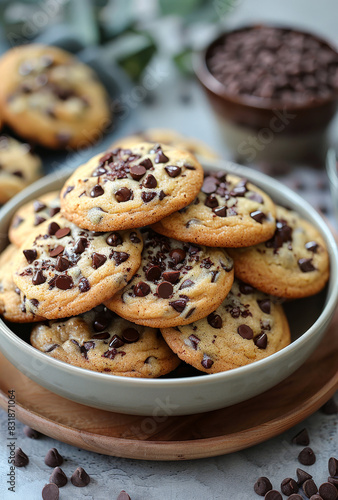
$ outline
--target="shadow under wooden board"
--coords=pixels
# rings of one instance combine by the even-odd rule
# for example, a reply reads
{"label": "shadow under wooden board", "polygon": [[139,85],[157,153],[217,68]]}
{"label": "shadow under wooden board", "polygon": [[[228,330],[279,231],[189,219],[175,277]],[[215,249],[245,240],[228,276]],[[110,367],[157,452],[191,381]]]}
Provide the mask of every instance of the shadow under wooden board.
{"label": "shadow under wooden board", "polygon": [[8,390],[14,389],[16,393],[16,417],[21,421],[48,436],[83,449],[109,455],[127,458],[150,460],[179,460],[194,459],[230,453],[252,446],[279,434],[298,423],[314,412],[329,399],[338,388],[338,371],[337,367],[338,351],[338,310],[320,345],[305,364],[283,382],[266,392],[249,400],[228,408],[197,415],[174,417],[148,417],[124,415],[91,408],[65,399],[34,383],[19,371],[0,353],[0,406],[7,410]]}

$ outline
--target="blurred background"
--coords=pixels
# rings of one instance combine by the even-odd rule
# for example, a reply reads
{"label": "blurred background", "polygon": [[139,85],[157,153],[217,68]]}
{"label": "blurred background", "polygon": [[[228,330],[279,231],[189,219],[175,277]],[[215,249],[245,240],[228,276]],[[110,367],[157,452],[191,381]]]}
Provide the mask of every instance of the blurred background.
{"label": "blurred background", "polygon": [[[55,154],[45,156],[46,172],[62,165],[75,166],[120,137],[152,128],[168,128],[204,141],[220,158],[246,163],[280,179],[305,197],[334,223],[332,201],[329,195],[329,183],[325,168],[327,148],[331,147],[331,166],[336,173],[335,151],[338,147],[338,121],[336,116],[324,130],[319,142],[303,143],[301,155],[293,154],[296,147],[290,135],[274,152],[272,146],[257,149],[254,155],[241,156],[235,131],[223,127],[220,118],[212,107],[206,93],[196,75],[196,53],[206,47],[217,35],[244,25],[263,23],[301,29],[324,38],[336,47],[338,35],[337,27],[338,5],[337,0],[326,0],[322,4],[315,0],[295,0],[287,2],[272,2],[268,0],[45,0],[0,0],[1,31],[0,48],[2,52],[15,45],[39,42],[57,45],[74,53],[81,59],[94,67],[109,91],[115,116],[113,125],[102,142],[87,151],[73,155]],[[338,197],[338,180],[332,179],[334,202]],[[245,138],[251,132],[244,128]]]}

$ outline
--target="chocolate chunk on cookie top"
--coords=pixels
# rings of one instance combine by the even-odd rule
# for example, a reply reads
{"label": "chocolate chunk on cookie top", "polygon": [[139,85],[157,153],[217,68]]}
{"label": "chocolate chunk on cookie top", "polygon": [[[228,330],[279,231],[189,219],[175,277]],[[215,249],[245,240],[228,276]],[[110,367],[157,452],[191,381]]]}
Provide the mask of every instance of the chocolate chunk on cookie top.
{"label": "chocolate chunk on cookie top", "polygon": [[294,212],[277,205],[277,219],[276,230],[272,238],[264,243],[247,248],[229,249],[229,254],[233,257],[235,265],[235,274],[245,282],[266,293],[287,298],[299,298],[309,296],[319,292],[325,285],[329,276],[329,257],[323,238],[317,229]]}
{"label": "chocolate chunk on cookie top", "polygon": [[184,241],[194,242],[200,244],[215,247],[240,247],[252,245],[265,241],[273,235],[276,226],[275,219],[275,206],[269,196],[245,179],[221,171],[214,174],[206,174],[201,190],[193,202],[185,209],[172,214],[153,225],[154,229],[161,234]]}
{"label": "chocolate chunk on cookie top", "polygon": [[81,229],[59,214],[53,218],[41,224],[23,245],[20,250],[20,254],[16,264],[16,271],[13,276],[15,284],[25,297],[27,310],[49,319],[61,318],[82,313],[112,296],[126,284],[136,272],[141,262],[142,238],[138,231],[122,231],[111,233],[95,233]]}
{"label": "chocolate chunk on cookie top", "polygon": [[84,228],[97,231],[106,231],[133,228],[156,222],[162,218],[188,205],[196,196],[203,182],[203,173],[202,168],[194,156],[186,151],[163,145],[147,143],[134,144],[130,149],[117,148],[102,155],[97,155],[84,165],[78,168],[67,181],[61,193],[61,201],[62,211],[67,218]]}
{"label": "chocolate chunk on cookie top", "polygon": [[[283,348],[290,343],[290,332],[287,320],[281,305],[277,304],[268,296],[235,280],[229,293],[221,305],[206,317],[187,325],[161,329],[163,337],[173,351],[183,360],[198,369],[208,373],[214,373],[224,371],[243,366],[267,357]],[[268,302],[270,308],[266,307]],[[265,307],[261,308],[264,302]]]}
{"label": "chocolate chunk on cookie top", "polygon": [[179,360],[164,341],[159,331],[151,328],[134,324],[121,318],[100,304],[90,311],[70,319],[45,322],[37,325],[32,329],[31,340],[32,345],[49,356],[66,362],[73,365],[114,375],[151,378],[160,376],[170,372],[178,366]]}
{"label": "chocolate chunk on cookie top", "polygon": [[27,139],[51,148],[64,149],[68,147],[83,147],[96,141],[109,122],[110,114],[107,93],[92,69],[78,60],[71,54],[56,47],[30,44],[13,48],[5,53],[0,60],[1,74],[7,76],[0,81],[0,98],[2,115],[7,123],[15,130],[17,134]]}
{"label": "chocolate chunk on cookie top", "polygon": [[144,246],[141,265],[137,273],[127,285],[106,303],[108,307],[123,317],[136,323],[156,327],[175,326],[189,323],[207,315],[209,311],[214,309],[224,300],[232,285],[234,277],[232,261],[223,249],[214,249],[177,241],[160,235],[151,230],[143,229]]}

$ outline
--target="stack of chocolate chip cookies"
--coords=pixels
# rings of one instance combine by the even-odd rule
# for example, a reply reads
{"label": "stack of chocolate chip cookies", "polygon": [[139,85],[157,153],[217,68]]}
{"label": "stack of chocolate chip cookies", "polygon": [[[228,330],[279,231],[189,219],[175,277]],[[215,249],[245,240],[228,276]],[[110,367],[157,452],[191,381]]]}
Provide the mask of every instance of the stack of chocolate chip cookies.
{"label": "stack of chocolate chip cookies", "polygon": [[0,311],[7,321],[32,323],[31,344],[49,356],[80,367],[111,374],[138,377],[159,377],[173,371],[182,360],[202,372],[215,373],[243,366],[271,355],[290,343],[290,330],[281,304],[284,299],[293,299],[315,294],[324,287],[329,275],[329,257],[323,239],[315,228],[292,211],[275,205],[268,195],[245,179],[223,172],[205,173],[193,154],[176,146],[129,140],[128,146],[122,145],[96,156],[76,170],[66,182],[60,193],[49,193],[21,208],[14,217],[9,232],[11,244],[0,257]]}

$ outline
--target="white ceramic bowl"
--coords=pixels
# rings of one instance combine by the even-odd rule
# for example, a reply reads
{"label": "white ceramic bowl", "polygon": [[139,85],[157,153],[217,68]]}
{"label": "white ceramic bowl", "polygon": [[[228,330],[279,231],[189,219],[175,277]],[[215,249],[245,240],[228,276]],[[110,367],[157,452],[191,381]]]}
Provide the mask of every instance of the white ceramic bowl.
{"label": "white ceramic bowl", "polygon": [[[318,228],[326,242],[329,251],[331,264],[330,281],[324,292],[314,297],[291,302],[286,307],[292,334],[292,343],[281,351],[265,359],[246,366],[226,372],[202,376],[182,378],[143,379],[120,377],[79,368],[51,358],[29,345],[24,339],[29,339],[29,330],[26,326],[14,325],[8,326],[0,320],[0,348],[3,353],[20,371],[39,384],[64,397],[83,404],[107,410],[130,414],[159,416],[164,415],[180,415],[204,412],[232,405],[252,397],[274,386],[291,374],[307,359],[317,346],[326,330],[337,305],[338,297],[338,259],[336,243],[324,221],[308,203],[288,188],[275,180],[253,170],[229,162],[215,161],[204,162],[205,169],[221,169],[247,178],[271,195],[275,201],[294,209]],[[8,224],[15,210],[24,203],[44,193],[61,187],[69,173],[59,172],[40,180],[13,199],[0,212],[0,234],[4,235],[0,244],[5,248]]]}

